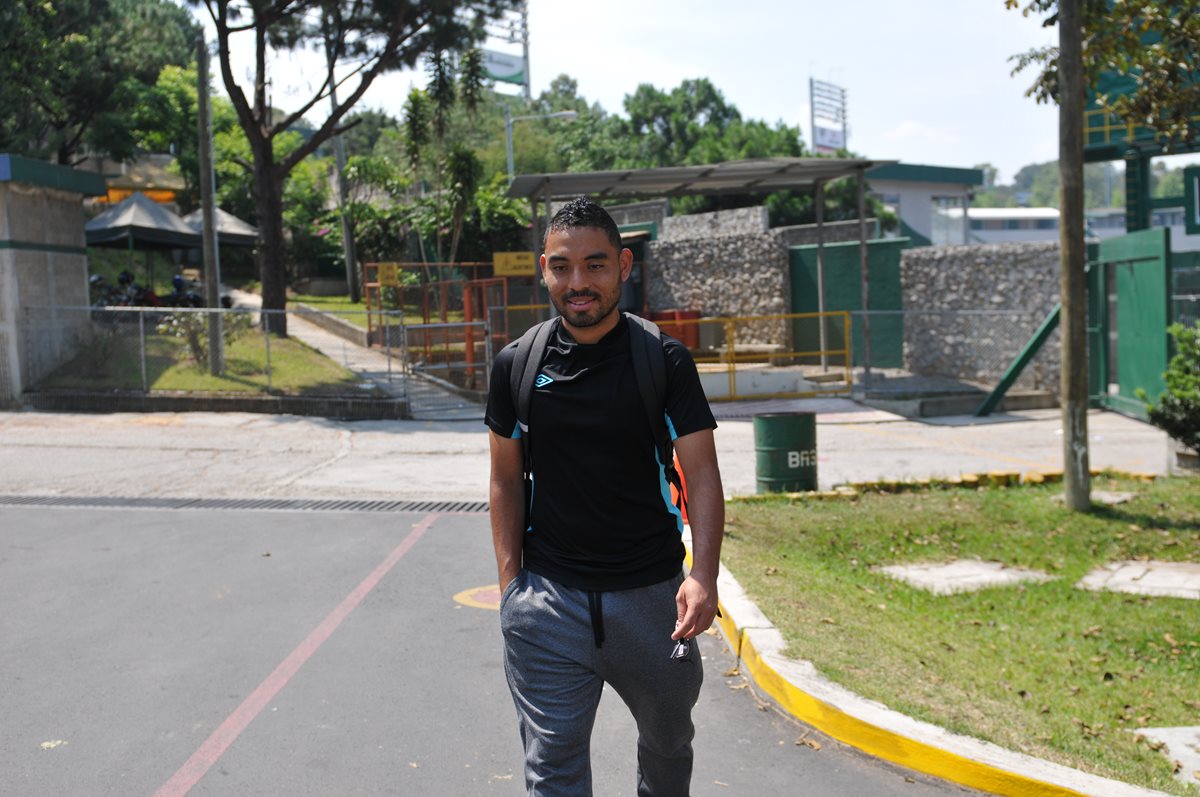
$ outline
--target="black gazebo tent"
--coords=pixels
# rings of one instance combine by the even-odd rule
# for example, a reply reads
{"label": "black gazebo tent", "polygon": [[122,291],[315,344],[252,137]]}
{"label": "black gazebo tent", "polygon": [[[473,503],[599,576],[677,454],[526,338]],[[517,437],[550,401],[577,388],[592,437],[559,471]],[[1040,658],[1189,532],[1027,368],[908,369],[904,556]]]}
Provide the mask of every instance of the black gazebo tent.
{"label": "black gazebo tent", "polygon": [[[254,227],[241,219],[219,208],[215,208],[215,224],[217,228],[218,242],[221,246],[245,246],[252,247],[257,245],[258,235],[258,230]],[[182,219],[197,235],[201,235],[203,220],[202,209],[197,209]]]}
{"label": "black gazebo tent", "polygon": [[149,250],[198,248],[201,243],[200,236],[173,212],[150,199],[143,193],[137,192],[85,224],[87,246]]}

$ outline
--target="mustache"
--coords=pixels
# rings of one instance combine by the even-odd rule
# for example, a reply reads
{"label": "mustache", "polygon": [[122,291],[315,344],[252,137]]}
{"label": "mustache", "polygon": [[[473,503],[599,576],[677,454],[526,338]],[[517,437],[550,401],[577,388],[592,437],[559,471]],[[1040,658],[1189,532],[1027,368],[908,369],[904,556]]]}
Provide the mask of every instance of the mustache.
{"label": "mustache", "polygon": [[571,291],[566,294],[564,298],[568,301],[572,299],[581,298],[589,299],[598,301],[601,297],[599,295],[591,291]]}

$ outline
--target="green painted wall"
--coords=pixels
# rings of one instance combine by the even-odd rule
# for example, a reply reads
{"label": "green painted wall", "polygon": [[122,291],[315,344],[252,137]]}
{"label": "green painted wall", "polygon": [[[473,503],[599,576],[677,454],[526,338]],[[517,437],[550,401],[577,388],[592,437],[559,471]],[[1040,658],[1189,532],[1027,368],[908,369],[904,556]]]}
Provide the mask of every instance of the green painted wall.
{"label": "green painted wall", "polygon": [[100,175],[31,159],[9,153],[0,153],[0,182],[15,182],[79,193],[88,196],[102,196],[108,191],[104,178]]}
{"label": "green painted wall", "polygon": [[[903,305],[900,278],[900,253],[911,245],[908,238],[868,241],[869,309],[873,311],[900,311]],[[825,301],[827,311],[856,311],[861,309],[860,253],[857,241],[825,245]],[[791,287],[791,313],[818,312],[817,283],[817,246],[801,246],[789,248]],[[903,364],[903,315],[898,313],[871,317],[871,363],[873,367],[901,368]],[[813,323],[795,322],[795,350],[806,351],[819,349],[819,332]],[[862,365],[862,325],[857,317],[851,317],[853,362]],[[838,323],[827,326],[827,345],[831,348],[843,347],[844,341]]]}

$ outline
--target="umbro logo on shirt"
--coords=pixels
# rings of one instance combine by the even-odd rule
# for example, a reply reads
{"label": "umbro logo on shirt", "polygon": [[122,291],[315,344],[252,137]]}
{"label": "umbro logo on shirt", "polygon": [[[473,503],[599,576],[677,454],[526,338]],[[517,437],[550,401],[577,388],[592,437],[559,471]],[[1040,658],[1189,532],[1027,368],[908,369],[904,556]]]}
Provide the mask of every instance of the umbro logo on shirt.
{"label": "umbro logo on shirt", "polygon": [[536,388],[543,388],[550,384],[554,381],[551,377],[544,373],[537,376],[534,383]]}

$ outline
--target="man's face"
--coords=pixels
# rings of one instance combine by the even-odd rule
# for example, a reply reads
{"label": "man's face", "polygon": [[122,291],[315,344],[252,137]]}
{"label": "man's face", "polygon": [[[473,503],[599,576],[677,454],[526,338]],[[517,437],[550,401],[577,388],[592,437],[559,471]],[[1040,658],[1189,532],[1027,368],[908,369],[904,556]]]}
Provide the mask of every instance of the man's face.
{"label": "man's face", "polygon": [[579,342],[595,342],[615,326],[622,282],[628,279],[632,264],[632,252],[627,249],[616,250],[602,229],[578,227],[549,233],[540,263],[551,301]]}

